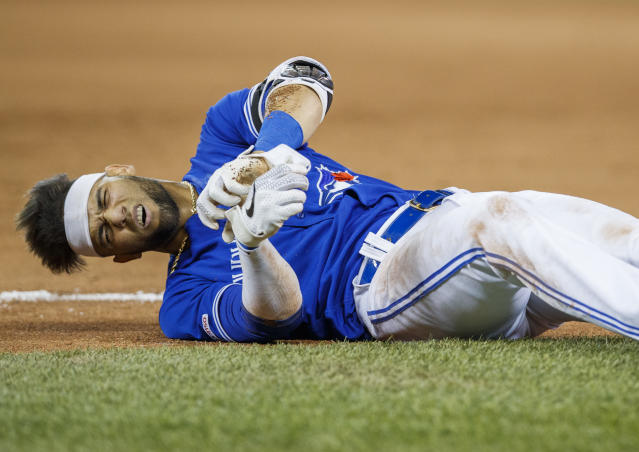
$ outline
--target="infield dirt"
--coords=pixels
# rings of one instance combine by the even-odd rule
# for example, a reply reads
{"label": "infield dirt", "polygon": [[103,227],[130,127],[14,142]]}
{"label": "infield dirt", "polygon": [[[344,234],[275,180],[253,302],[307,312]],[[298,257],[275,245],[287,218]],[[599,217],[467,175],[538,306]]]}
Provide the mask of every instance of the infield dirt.
{"label": "infield dirt", "polygon": [[[639,185],[639,3],[629,1],[491,2],[431,2],[402,0],[394,2],[323,2],[324,7],[303,11],[297,2],[247,2],[219,5],[214,2],[1,2],[0,11],[0,145],[2,152],[0,187],[0,247],[3,251],[0,290],[49,290],[59,292],[123,292],[163,290],[167,256],[151,255],[125,265],[91,259],[86,272],[71,276],[52,276],[28,253],[21,237],[16,233],[13,218],[24,204],[23,194],[38,180],[63,171],[73,177],[100,170],[109,163],[134,163],[140,175],[179,180],[188,169],[206,110],[227,92],[254,84],[283,59],[299,54],[314,56],[327,64],[336,82],[336,97],[326,122],[312,139],[311,146],[356,170],[413,189],[459,186],[475,191],[536,189],[586,197],[639,215],[636,193]],[[158,303],[7,303],[0,310],[0,351],[167,343],[157,325]],[[568,324],[557,334],[603,334],[602,330]]]}

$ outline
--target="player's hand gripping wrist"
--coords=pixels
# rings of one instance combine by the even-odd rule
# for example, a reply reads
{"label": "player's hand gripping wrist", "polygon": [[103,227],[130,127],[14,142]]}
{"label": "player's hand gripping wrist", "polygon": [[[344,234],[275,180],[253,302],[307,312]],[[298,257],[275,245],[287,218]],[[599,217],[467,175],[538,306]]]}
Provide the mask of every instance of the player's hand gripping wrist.
{"label": "player's hand gripping wrist", "polygon": [[279,165],[257,178],[249,190],[245,203],[241,206],[235,206],[227,211],[225,215],[228,221],[223,233],[223,239],[228,243],[235,239],[246,247],[257,247],[262,241],[276,233],[285,221],[291,216],[301,212],[306,198],[305,192],[308,188],[308,180],[305,175],[306,171],[300,172],[288,165]]}
{"label": "player's hand gripping wrist", "polygon": [[268,165],[270,170],[271,169],[281,165],[288,165],[291,170],[296,173],[306,175],[310,169],[311,164],[308,159],[292,148],[285,144],[279,144],[279,145],[266,152],[248,154],[241,157],[247,159],[254,158],[263,159]]}
{"label": "player's hand gripping wrist", "polygon": [[288,165],[293,172],[301,174],[306,174],[310,168],[310,161],[291,148],[285,145],[280,145],[267,152],[253,152],[253,147],[249,148],[232,161],[228,162],[216,170],[210,178],[206,186],[198,198],[197,203],[198,215],[203,224],[215,230],[219,228],[217,221],[223,219],[226,210],[219,206],[234,207],[246,198],[253,183],[257,177],[265,173],[270,169],[284,164]]}

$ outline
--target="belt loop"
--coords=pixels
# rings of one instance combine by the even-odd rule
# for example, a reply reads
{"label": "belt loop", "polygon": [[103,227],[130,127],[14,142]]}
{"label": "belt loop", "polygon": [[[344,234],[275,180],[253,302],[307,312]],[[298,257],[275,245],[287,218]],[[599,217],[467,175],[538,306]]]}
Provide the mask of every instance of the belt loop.
{"label": "belt loop", "polygon": [[376,234],[369,232],[359,252],[364,256],[359,274],[359,284],[366,284],[370,283],[376,271],[378,266],[392,246],[404,235],[427,213],[433,210],[440,205],[442,200],[453,193],[446,190],[427,190],[419,193],[395,212],[382,226]]}

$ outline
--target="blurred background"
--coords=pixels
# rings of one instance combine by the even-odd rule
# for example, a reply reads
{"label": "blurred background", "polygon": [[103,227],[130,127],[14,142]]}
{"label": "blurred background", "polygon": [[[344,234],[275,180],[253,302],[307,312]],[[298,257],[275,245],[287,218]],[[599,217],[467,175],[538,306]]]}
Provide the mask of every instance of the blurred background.
{"label": "blurred background", "polygon": [[155,254],[125,265],[90,258],[89,270],[73,276],[51,276],[28,251],[12,220],[24,203],[23,195],[36,181],[64,171],[72,177],[100,170],[109,163],[134,163],[139,175],[181,180],[197,145],[201,125],[207,108],[228,92],[255,84],[283,59],[303,53],[325,62],[334,77],[337,92],[331,111],[310,145],[353,169],[412,189],[439,188],[454,185],[475,191],[537,189],[587,197],[639,215],[639,2],[630,0],[532,1],[422,1],[416,0],[291,2],[135,1],[1,1],[0,8],[0,147],[2,155],[0,197],[0,248],[2,252],[0,290],[110,291],[163,290],[167,256]]}

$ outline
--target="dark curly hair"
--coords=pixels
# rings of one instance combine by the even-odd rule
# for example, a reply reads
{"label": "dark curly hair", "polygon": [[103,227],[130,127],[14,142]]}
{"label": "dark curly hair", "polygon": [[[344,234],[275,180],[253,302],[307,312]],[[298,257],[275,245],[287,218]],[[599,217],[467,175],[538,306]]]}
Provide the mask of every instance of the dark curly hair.
{"label": "dark curly hair", "polygon": [[16,217],[17,230],[25,230],[25,238],[31,252],[40,258],[43,264],[49,268],[53,273],[71,273],[82,268],[85,264],[84,260],[71,249],[67,241],[65,233],[63,212],[65,199],[73,181],[68,179],[67,174],[59,174],[51,178],[40,181],[26,194],[29,198],[24,208]]}

